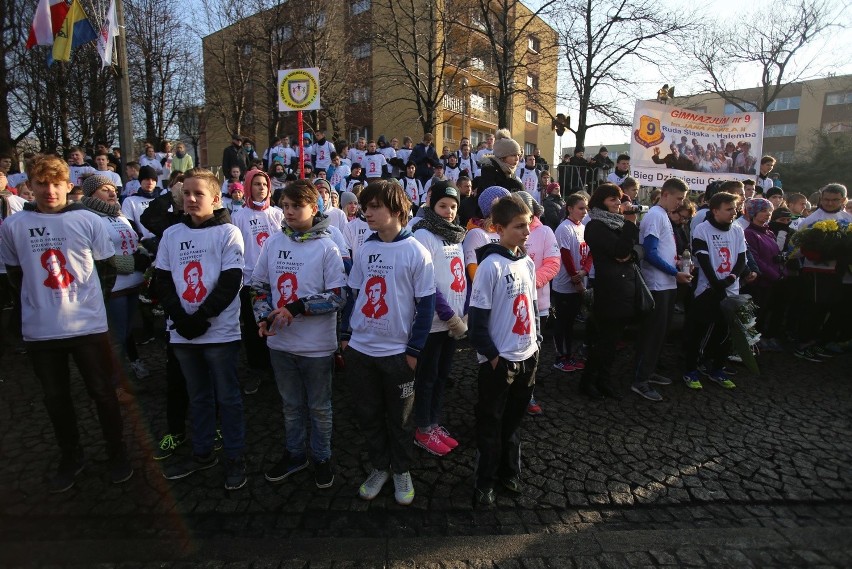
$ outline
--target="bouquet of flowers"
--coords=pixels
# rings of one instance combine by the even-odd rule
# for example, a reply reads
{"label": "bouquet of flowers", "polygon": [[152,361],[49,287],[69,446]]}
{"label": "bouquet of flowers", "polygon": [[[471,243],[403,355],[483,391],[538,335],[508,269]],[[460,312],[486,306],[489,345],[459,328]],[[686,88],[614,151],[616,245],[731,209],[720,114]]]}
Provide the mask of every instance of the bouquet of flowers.
{"label": "bouquet of flowers", "polygon": [[815,223],[811,226],[797,231],[792,237],[792,243],[800,255],[809,261],[818,263],[837,260],[839,256],[849,253],[852,248],[852,227],[848,222],[831,219],[826,219]]}
{"label": "bouquet of flowers", "polygon": [[754,354],[754,347],[760,339],[761,335],[756,328],[756,312],[757,306],[753,301],[751,295],[742,294],[733,296],[729,296],[722,301],[721,308],[728,324],[734,350],[748,369],[758,375],[759,369]]}

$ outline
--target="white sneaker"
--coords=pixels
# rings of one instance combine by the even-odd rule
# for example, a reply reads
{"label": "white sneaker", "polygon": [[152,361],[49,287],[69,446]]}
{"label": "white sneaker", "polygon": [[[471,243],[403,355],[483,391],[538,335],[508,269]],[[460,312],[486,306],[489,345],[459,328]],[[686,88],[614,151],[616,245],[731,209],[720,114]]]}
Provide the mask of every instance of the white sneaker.
{"label": "white sneaker", "polygon": [[359,496],[366,500],[372,500],[379,494],[382,488],[389,479],[389,475],[388,471],[381,471],[373,469],[365,482],[359,487]]}
{"label": "white sneaker", "polygon": [[146,368],[141,360],[135,360],[137,361],[130,362],[130,366],[134,373],[137,379],[144,379],[150,376],[150,372]]}
{"label": "white sneaker", "polygon": [[405,472],[401,474],[393,474],[393,478],[395,489],[394,497],[399,505],[410,505],[415,497],[415,493],[411,476],[409,472]]}

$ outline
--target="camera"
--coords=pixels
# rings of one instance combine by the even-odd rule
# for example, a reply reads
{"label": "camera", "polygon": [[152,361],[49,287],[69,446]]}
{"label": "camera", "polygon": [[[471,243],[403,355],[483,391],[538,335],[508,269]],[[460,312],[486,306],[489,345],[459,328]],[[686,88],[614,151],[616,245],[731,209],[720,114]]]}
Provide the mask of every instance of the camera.
{"label": "camera", "polygon": [[648,212],[650,208],[648,206],[640,205],[636,204],[631,206],[623,211],[623,215],[643,214]]}

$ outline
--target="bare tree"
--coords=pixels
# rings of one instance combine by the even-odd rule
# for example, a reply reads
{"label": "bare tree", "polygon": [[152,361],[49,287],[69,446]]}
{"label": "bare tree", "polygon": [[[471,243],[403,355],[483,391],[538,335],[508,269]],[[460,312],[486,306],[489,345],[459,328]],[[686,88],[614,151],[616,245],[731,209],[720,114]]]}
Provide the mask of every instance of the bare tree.
{"label": "bare tree", "polygon": [[[13,78],[16,68],[21,64],[23,57],[23,44],[26,39],[21,21],[32,22],[32,11],[34,7],[30,3],[23,0],[0,0],[0,95],[0,146],[13,146],[9,101],[5,95],[17,87]],[[26,130],[27,134],[31,128]]]}
{"label": "bare tree", "polygon": [[[716,27],[709,28],[697,41],[693,49],[698,71],[703,77],[704,92],[716,94],[740,110],[765,112],[781,92],[784,85],[801,81],[818,76],[828,65],[818,65],[815,57],[824,57],[823,53],[811,58],[802,57],[807,49],[825,37],[828,30],[838,26],[843,12],[825,0],[797,0],[793,3],[771,3],[749,17],[754,24],[750,26],[746,35],[740,21],[731,21]],[[742,87],[741,82],[743,75],[759,71],[760,94],[757,100],[749,100],[736,94],[735,90]],[[726,48],[735,45],[735,50]]]}
{"label": "bare tree", "polygon": [[636,99],[638,82],[635,69],[638,64],[658,66],[659,51],[654,50],[664,44],[677,45],[694,26],[694,22],[676,11],[662,10],[657,2],[650,0],[560,0],[552,9],[556,21],[562,58],[561,65],[566,72],[568,83],[566,103],[577,111],[578,119],[576,126],[570,129],[576,136],[576,146],[583,146],[588,129],[603,126],[631,126],[632,110],[624,107],[621,101]]}

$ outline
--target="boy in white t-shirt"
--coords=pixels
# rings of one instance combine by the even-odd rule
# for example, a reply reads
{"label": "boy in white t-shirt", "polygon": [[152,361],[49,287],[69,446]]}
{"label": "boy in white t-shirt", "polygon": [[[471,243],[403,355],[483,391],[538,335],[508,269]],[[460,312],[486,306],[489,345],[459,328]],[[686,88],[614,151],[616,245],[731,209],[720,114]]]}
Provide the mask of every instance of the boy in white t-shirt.
{"label": "boy in white t-shirt", "polygon": [[370,228],[376,231],[358,250],[349,277],[349,285],[355,298],[354,305],[345,312],[342,326],[344,354],[352,392],[358,394],[356,417],[366,441],[373,469],[359,490],[359,495],[366,500],[374,499],[393,473],[396,502],[407,506],[414,500],[414,489],[409,470],[412,464],[412,418],[414,403],[414,371],[430,330],[435,309],[435,280],[432,260],[427,250],[404,228],[411,205],[396,180],[379,180],[369,184],[360,194],[359,201]]}
{"label": "boy in white t-shirt", "polygon": [[308,467],[306,422],[311,418],[310,453],[315,469],[315,483],[318,488],[328,488],[333,484],[334,476],[331,463],[333,354],[337,348],[336,331],[336,313],[345,305],[345,273],[341,253],[331,238],[329,217],[318,216],[318,190],[307,180],[297,180],[283,190],[282,203],[285,217],[283,230],[270,237],[260,254],[251,279],[254,312],[261,337],[265,337],[270,350],[273,372],[283,402],[286,450],[282,459],[264,475],[269,482],[279,482]]}
{"label": "boy in white t-shirt", "polygon": [[56,474],[48,485],[52,493],[64,492],[71,488],[85,464],[71,391],[68,357],[73,357],[88,392],[94,401],[107,449],[111,481],[116,484],[128,480],[134,473],[127,459],[120,408],[112,382],[112,357],[105,302],[116,279],[115,251],[108,234],[98,216],[78,204],[67,204],[67,195],[72,187],[68,165],[56,156],[38,155],[27,164],[28,185],[34,192],[35,200],[20,212],[6,219],[0,228],[0,250],[11,284],[19,291],[22,310],[22,335],[36,375],[44,392],[44,401],[62,455]]}
{"label": "boy in white t-shirt", "polygon": [[678,266],[679,256],[681,252],[677,251],[673,226],[668,213],[677,211],[681,207],[689,187],[682,179],[670,178],[663,183],[659,200],[644,216],[640,225],[640,241],[645,253],[641,265],[642,274],[654,300],[654,310],[643,316],[636,346],[636,370],[631,390],[651,401],[661,401],[662,397],[652,385],[670,385],[672,380],[656,373],[657,364],[674,312],[678,284],[689,284],[693,279],[689,271],[681,271]]}
{"label": "boy in white t-shirt", "polygon": [[246,484],[245,447],[245,428],[242,399],[237,374],[240,333],[239,319],[240,305],[238,295],[241,286],[244,263],[244,246],[241,231],[231,224],[228,212],[220,207],[221,195],[217,178],[208,170],[197,168],[185,173],[183,191],[185,215],[181,222],[166,229],[160,242],[156,262],[156,280],[160,302],[168,317],[168,325],[175,355],[186,378],[191,410],[192,455],[165,466],[164,477],[171,480],[183,478],[219,463],[213,447],[216,430],[217,402],[226,459],[225,489],[237,490]]}
{"label": "boy in white t-shirt", "polygon": [[478,457],[474,495],[474,506],[492,506],[495,500],[494,486],[497,481],[510,492],[519,493],[523,490],[520,478],[520,426],[533,390],[541,338],[537,301],[534,263],[525,253],[524,246],[530,233],[531,212],[517,196],[508,196],[500,199],[491,209],[492,222],[500,238],[500,243],[486,245],[476,251],[479,263],[473,282],[469,314],[469,335],[480,365],[478,376],[478,400],[475,408]]}

